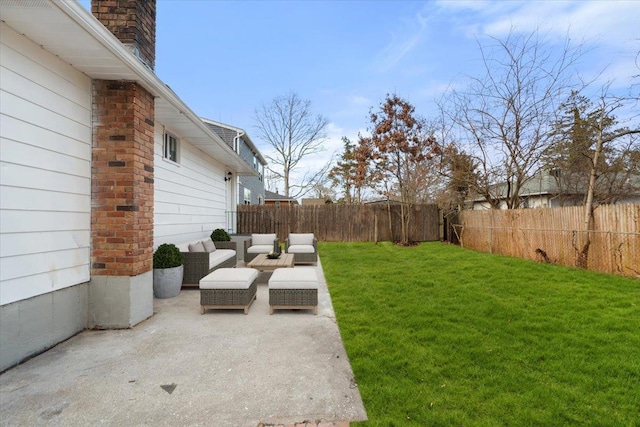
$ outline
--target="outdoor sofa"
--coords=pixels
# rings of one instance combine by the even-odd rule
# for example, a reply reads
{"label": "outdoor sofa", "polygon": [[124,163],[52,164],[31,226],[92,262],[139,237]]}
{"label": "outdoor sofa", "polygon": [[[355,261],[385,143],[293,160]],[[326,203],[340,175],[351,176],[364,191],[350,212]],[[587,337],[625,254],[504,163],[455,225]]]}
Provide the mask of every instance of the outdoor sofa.
{"label": "outdoor sofa", "polygon": [[276,234],[252,234],[250,239],[244,241],[244,262],[248,263],[254,259],[259,254],[266,254],[273,250],[277,244],[279,246],[279,241]]}
{"label": "outdoor sofa", "polygon": [[318,257],[317,240],[313,233],[290,233],[285,241],[285,252],[294,255],[294,264],[317,263]]}
{"label": "outdoor sofa", "polygon": [[183,286],[187,285],[198,286],[201,279],[213,271],[219,268],[233,268],[237,265],[236,248],[236,242],[227,241],[225,242],[214,242],[209,239],[200,240],[176,245],[184,257],[184,261]]}

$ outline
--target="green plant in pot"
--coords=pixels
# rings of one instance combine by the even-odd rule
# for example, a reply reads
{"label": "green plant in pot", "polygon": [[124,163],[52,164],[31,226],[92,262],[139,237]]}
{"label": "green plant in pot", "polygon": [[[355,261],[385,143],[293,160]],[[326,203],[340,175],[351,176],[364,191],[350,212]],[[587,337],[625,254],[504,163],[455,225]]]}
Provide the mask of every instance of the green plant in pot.
{"label": "green plant in pot", "polygon": [[230,241],[231,239],[229,234],[223,229],[218,228],[214,230],[211,234],[211,240],[215,242]]}
{"label": "green plant in pot", "polygon": [[183,256],[179,249],[173,244],[161,244],[156,250],[153,256],[153,282],[154,296],[157,298],[170,298],[178,295],[182,286],[183,274]]}

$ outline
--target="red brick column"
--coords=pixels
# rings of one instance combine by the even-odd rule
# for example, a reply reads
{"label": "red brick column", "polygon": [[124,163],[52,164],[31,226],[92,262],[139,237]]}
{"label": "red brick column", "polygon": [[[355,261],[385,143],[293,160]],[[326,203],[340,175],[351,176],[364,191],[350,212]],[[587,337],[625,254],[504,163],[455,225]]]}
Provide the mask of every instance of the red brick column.
{"label": "red brick column", "polygon": [[128,82],[93,80],[93,129],[92,174],[91,247],[91,274],[110,276],[135,276],[152,270],[153,243],[154,147],[154,97],[137,83]]}

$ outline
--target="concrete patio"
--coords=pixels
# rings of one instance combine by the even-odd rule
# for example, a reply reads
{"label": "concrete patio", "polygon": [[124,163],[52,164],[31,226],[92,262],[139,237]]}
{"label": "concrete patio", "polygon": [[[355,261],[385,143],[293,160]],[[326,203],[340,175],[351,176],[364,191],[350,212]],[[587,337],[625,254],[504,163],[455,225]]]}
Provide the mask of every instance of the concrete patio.
{"label": "concrete patio", "polygon": [[29,425],[164,425],[213,426],[304,425],[308,423],[343,426],[352,421],[366,420],[366,413],[338,329],[322,269],[319,262],[319,304],[317,317],[307,310],[294,311],[283,310],[269,316],[267,280],[270,273],[261,273],[256,299],[246,317],[241,310],[218,310],[199,315],[199,290],[182,290],[179,297],[154,301],[154,316],[131,329],[100,331],[86,330],[46,352],[0,375],[0,426]]}

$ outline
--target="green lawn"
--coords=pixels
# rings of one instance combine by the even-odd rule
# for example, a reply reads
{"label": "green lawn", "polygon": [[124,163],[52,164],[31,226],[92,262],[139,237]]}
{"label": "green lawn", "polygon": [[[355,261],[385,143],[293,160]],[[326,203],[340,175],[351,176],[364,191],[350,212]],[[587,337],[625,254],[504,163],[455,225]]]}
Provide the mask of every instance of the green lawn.
{"label": "green lawn", "polygon": [[429,243],[414,247],[400,247],[387,243],[322,243],[319,250],[339,326],[369,419],[366,426],[520,426],[551,426],[568,425],[591,426],[640,426],[640,281],[476,252],[440,243]]}

